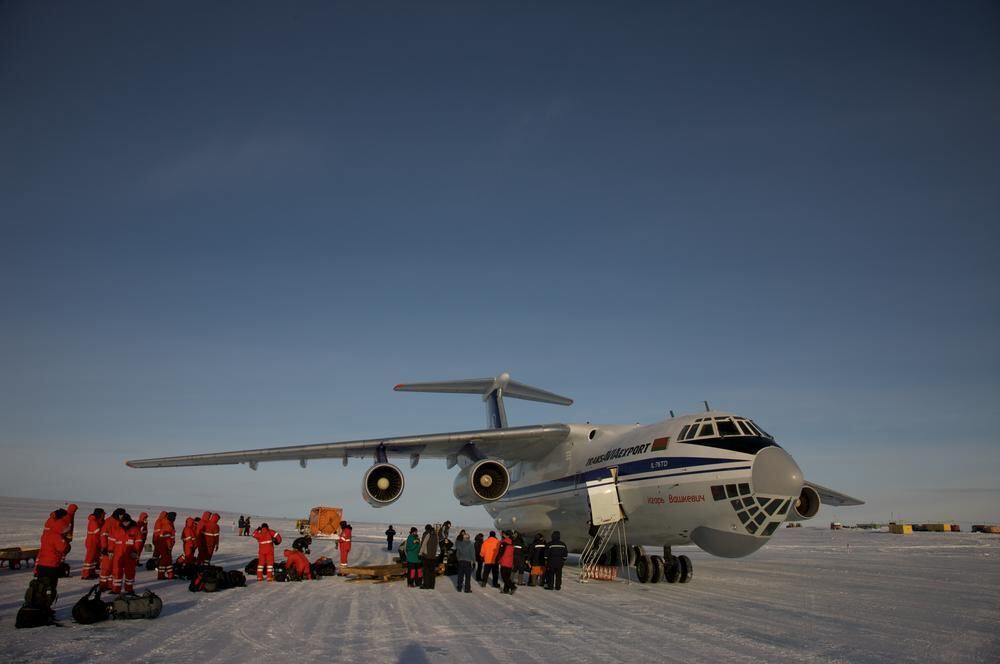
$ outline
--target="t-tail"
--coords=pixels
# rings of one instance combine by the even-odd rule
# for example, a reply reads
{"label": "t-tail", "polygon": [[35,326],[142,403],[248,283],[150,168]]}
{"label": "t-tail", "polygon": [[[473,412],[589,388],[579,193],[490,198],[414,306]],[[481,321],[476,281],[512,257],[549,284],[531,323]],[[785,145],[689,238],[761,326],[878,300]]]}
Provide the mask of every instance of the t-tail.
{"label": "t-tail", "polygon": [[494,378],[472,379],[450,381],[428,382],[400,384],[393,388],[397,391],[428,392],[433,393],[459,393],[480,394],[486,404],[487,416],[487,428],[501,429],[509,427],[503,401],[504,396],[526,400],[568,406],[574,403],[572,399],[544,390],[511,380],[510,375],[505,372]]}

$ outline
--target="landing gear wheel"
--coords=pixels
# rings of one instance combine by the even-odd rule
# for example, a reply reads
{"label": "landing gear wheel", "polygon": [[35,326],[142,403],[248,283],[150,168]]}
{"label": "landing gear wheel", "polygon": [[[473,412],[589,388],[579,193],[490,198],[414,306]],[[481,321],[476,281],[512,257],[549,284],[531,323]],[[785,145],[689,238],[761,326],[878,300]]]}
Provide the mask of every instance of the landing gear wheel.
{"label": "landing gear wheel", "polygon": [[662,578],[664,569],[664,562],[661,556],[654,555],[650,557],[652,565],[651,573],[649,581],[650,583],[655,584],[660,582]]}
{"label": "landing gear wheel", "polygon": [[672,559],[666,562],[664,570],[663,580],[672,584],[678,582],[681,576],[681,567],[677,557],[672,557]]}
{"label": "landing gear wheel", "polygon": [[644,555],[642,548],[637,546],[633,546],[629,551],[629,555],[627,561],[629,566],[635,565],[637,560]]}
{"label": "landing gear wheel", "polygon": [[649,557],[645,555],[637,556],[635,563],[635,568],[638,582],[645,584],[649,582],[652,569],[652,563]]}
{"label": "landing gear wheel", "polygon": [[680,569],[680,583],[689,583],[693,577],[693,565],[690,559],[685,554],[677,557]]}

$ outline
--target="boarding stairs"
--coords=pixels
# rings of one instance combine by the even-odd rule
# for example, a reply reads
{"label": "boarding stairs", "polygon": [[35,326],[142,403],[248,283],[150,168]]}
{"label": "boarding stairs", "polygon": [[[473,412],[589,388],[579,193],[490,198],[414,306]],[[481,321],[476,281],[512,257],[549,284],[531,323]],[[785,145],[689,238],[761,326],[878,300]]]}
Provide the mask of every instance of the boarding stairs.
{"label": "boarding stairs", "polygon": [[622,566],[628,567],[628,549],[625,525],[626,521],[625,511],[622,506],[617,483],[617,467],[609,468],[609,477],[596,478],[588,483],[587,489],[591,515],[591,522],[597,529],[585,546],[580,558],[581,575],[579,580],[584,583],[589,579],[612,580],[616,578]]}
{"label": "boarding stairs", "polygon": [[[581,554],[579,564],[581,568],[580,582],[585,582],[591,579],[609,580],[608,575],[610,571],[614,570],[612,578],[617,578],[618,574],[622,567],[627,567],[627,555],[621,554],[628,551],[624,518],[601,525],[595,534],[586,544]],[[600,563],[605,554],[611,554],[605,564]]]}

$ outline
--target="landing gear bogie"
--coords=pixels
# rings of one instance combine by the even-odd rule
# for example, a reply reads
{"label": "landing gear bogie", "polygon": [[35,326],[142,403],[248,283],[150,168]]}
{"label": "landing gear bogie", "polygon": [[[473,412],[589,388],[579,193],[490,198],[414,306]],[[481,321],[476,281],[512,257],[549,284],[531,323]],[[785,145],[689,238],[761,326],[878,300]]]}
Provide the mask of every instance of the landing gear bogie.
{"label": "landing gear bogie", "polygon": [[662,557],[654,555],[650,556],[651,568],[649,582],[655,584],[660,582],[662,578],[664,569],[664,561]]}

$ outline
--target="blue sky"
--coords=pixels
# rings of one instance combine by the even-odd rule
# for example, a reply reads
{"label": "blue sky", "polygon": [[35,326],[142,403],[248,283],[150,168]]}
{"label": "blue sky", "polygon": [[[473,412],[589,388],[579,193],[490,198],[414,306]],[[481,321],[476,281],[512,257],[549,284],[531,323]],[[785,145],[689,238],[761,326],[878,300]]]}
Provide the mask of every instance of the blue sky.
{"label": "blue sky", "polygon": [[573,408],[509,403],[511,421],[650,422],[710,404],[756,418],[792,452],[810,479],[867,499],[866,507],[825,513],[836,519],[1000,520],[1000,443],[994,418],[1000,410],[1000,159],[1000,10],[992,3],[845,3],[546,5],[510,3],[376,4],[173,3],[160,5],[3,2],[0,6],[0,475],[4,495],[189,505],[295,516],[314,504],[342,504],[357,521],[487,523],[483,509],[457,507],[444,465],[426,461],[407,475],[407,492],[398,505],[376,512],[360,501],[361,461],[344,470],[337,462],[187,470],[133,471],[122,466],[126,458],[480,427],[485,415],[476,397],[395,394],[395,382],[511,373],[517,379],[575,397]]}

